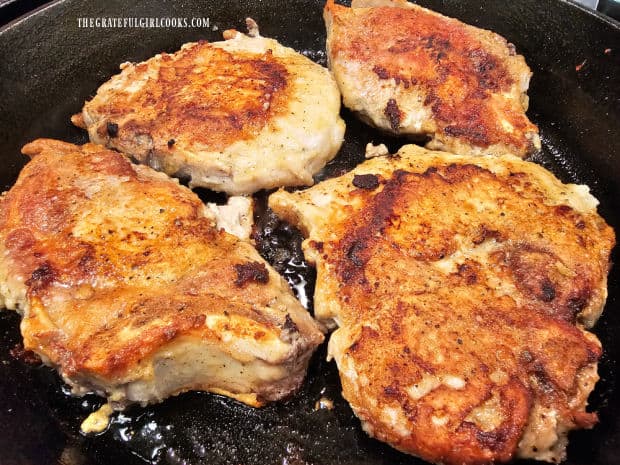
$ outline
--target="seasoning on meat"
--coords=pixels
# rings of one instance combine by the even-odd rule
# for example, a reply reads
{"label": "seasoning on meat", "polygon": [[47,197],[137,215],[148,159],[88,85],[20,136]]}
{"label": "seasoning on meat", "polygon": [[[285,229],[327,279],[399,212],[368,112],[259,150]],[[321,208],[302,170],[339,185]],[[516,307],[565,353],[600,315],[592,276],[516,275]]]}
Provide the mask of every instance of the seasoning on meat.
{"label": "seasoning on meat", "polygon": [[242,287],[250,282],[254,282],[264,284],[268,283],[269,279],[269,275],[264,263],[254,262],[249,262],[241,264],[236,264],[234,265],[237,275],[235,282],[235,286]]}
{"label": "seasoning on meat", "polygon": [[[392,156],[374,157],[357,166],[353,171],[299,192],[278,191],[270,196],[269,205],[275,213],[307,233],[303,248],[307,260],[317,266],[314,315],[324,326],[338,326],[329,339],[329,355],[337,361],[344,395],[370,435],[431,462],[455,465],[501,462],[520,457],[559,462],[564,456],[569,430],[593,427],[597,414],[586,411],[587,399],[598,378],[596,370],[602,347],[595,335],[584,330],[598,319],[605,302],[610,253],[615,241],[614,232],[596,212],[597,203],[585,186],[565,185],[542,167],[513,156],[481,157],[429,151],[409,144]],[[356,176],[370,172],[382,178],[382,190],[358,189],[353,182]]]}

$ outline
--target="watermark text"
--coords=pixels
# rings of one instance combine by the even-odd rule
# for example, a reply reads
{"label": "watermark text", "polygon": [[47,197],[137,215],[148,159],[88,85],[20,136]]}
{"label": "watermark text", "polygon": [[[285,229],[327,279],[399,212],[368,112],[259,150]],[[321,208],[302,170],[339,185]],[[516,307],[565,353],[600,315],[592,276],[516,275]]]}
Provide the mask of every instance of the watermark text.
{"label": "watermark text", "polygon": [[78,22],[78,28],[206,28],[210,27],[210,18],[193,17],[189,18],[185,17],[79,17]]}

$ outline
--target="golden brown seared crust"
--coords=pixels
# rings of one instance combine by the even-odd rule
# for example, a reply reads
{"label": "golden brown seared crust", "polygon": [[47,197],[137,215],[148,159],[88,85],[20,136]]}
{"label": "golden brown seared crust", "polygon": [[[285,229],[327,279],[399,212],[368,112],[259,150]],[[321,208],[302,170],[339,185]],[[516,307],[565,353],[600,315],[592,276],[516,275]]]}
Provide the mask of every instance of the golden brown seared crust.
{"label": "golden brown seared crust", "polygon": [[[118,92],[113,99],[107,100],[92,110],[109,115],[109,121],[101,123],[96,131],[103,140],[111,135],[107,125],[119,120],[116,137],[126,134],[149,134],[160,142],[166,143],[172,151],[177,135],[190,136],[192,144],[199,144],[211,150],[221,150],[236,141],[253,137],[274,117],[286,110],[285,103],[291,92],[290,77],[285,66],[271,54],[233,53],[213,46],[204,40],[192,46],[186,47],[174,55],[163,53],[160,57],[160,65],[157,80],[143,87],[139,93]],[[138,78],[148,71],[148,62],[135,65],[134,72]]]}
{"label": "golden brown seared crust", "polygon": [[[75,386],[83,386],[109,393],[132,382],[157,383],[156,355],[173,343],[193,341],[195,346],[215,348],[243,365],[259,359],[265,370],[282,366],[282,373],[249,388],[262,400],[274,400],[294,390],[301,381],[309,354],[322,341],[322,334],[279,275],[267,265],[250,244],[218,228],[199,198],[186,188],[147,167],[132,165],[124,156],[93,144],[78,146],[42,138],[25,146],[22,152],[34,158],[24,168],[15,186],[5,195],[0,206],[0,238],[2,285],[13,289],[24,287],[25,298],[16,303],[25,315],[21,327],[25,347],[41,355],[46,362],[58,367],[63,377]],[[172,392],[151,394],[127,400],[147,402],[188,389],[221,389],[244,395],[243,380],[228,380],[230,384],[197,384],[189,378]],[[290,321],[295,321],[295,335],[290,332]],[[255,270],[246,276],[245,269]],[[286,379],[287,369],[292,379]]]}
{"label": "golden brown seared crust", "polygon": [[[563,456],[567,430],[593,426],[597,414],[585,412],[586,400],[596,381],[596,363],[601,353],[599,340],[574,322],[594,323],[604,305],[610,251],[614,244],[614,232],[595,211],[596,201],[580,186],[564,185],[539,166],[512,157],[486,158],[451,155],[406,145],[395,156],[371,159],[345,175],[297,193],[277,192],[270,197],[270,206],[279,214],[301,226],[309,237],[304,244],[306,256],[318,266],[314,313],[319,320],[335,319],[339,327],[331,336],[329,352],[337,361],[345,394],[367,432],[401,450],[439,464],[474,464],[508,460],[516,455],[558,460]],[[528,431],[551,440],[531,441]]]}
{"label": "golden brown seared crust", "polygon": [[189,43],[173,54],[161,53],[142,63],[123,63],[121,72],[102,85],[93,99],[85,103],[82,113],[71,118],[75,124],[88,129],[91,141],[117,150],[170,175],[189,178],[192,186],[201,186],[233,194],[248,194],[263,188],[312,183],[312,175],[336,154],[343,139],[344,123],[339,116],[340,98],[336,83],[326,69],[274,40],[259,36],[255,30],[250,37],[232,30],[225,32],[226,41]]}
{"label": "golden brown seared crust", "polygon": [[527,100],[526,92],[531,72],[522,57],[516,54],[513,46],[497,34],[476,28],[404,1],[369,1],[354,2],[353,8],[342,7],[329,0],[325,7],[325,16],[328,27],[328,50],[330,65],[343,94],[345,104],[379,127],[397,134],[425,134],[433,137],[428,147],[459,153],[510,153],[523,157],[540,148],[537,127],[526,118]]}

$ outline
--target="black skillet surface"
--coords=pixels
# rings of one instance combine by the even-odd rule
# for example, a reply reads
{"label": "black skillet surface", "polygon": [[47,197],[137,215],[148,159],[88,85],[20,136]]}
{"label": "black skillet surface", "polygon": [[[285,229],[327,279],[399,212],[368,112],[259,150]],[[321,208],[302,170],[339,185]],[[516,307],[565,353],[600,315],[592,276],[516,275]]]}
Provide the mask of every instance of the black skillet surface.
{"label": "black skillet surface", "polygon": [[[20,340],[17,315],[0,311],[0,465],[173,463],[177,464],[348,464],[389,465],[423,463],[366,437],[341,395],[336,366],[325,361],[323,347],[313,359],[307,380],[300,392],[289,400],[256,411],[220,396],[191,392],[147,408],[134,407],[115,417],[109,431],[97,437],[83,437],[78,430],[81,420],[102,402],[97,397],[68,398],[56,374],[44,367],[30,366],[10,352]],[[20,146],[36,137],[53,137],[78,143],[87,141],[83,132],[71,126],[69,118],[124,61],[141,61],[160,51],[174,52],[182,43],[198,39],[219,40],[223,29],[243,28],[246,15],[258,20],[263,35],[277,38],[324,65],[324,28],[321,17],[322,1],[216,1],[192,0],[153,3],[143,0],[130,5],[120,0],[92,3],[64,0],[48,6],[0,30],[0,188],[9,188],[26,160],[19,153]],[[434,0],[418,2],[469,23],[496,31],[514,42],[535,73],[530,90],[530,117],[540,126],[544,149],[535,158],[565,181],[587,183],[601,202],[600,211],[610,224],[620,231],[620,162],[616,145],[620,140],[620,25],[574,5],[557,0],[524,0],[516,2]],[[591,398],[591,406],[599,411],[601,423],[592,430],[572,433],[567,465],[610,465],[620,463],[620,394],[617,364],[620,359],[619,316],[620,269],[616,267],[610,276],[608,306],[595,330],[606,350],[600,365],[601,380]],[[286,265],[290,258],[299,258],[299,235],[262,211],[257,216],[262,229],[260,249],[291,281],[312,280],[312,273],[301,264]],[[210,28],[119,29],[78,28],[79,17],[193,17],[210,18]],[[386,142],[394,150],[404,141],[384,138],[344,113],[348,125],[345,145],[337,158],[318,177],[332,176],[351,168],[362,159],[362,150],[368,140]],[[334,410],[315,410],[315,403],[322,395],[334,400]]]}

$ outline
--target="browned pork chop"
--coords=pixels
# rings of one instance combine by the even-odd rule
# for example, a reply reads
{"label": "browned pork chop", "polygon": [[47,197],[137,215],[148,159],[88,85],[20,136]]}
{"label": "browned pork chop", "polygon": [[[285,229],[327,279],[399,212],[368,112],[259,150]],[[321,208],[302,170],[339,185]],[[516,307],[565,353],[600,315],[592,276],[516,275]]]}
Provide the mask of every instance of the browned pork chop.
{"label": "browned pork chop", "polygon": [[251,20],[250,36],[234,31],[225,31],[225,41],[189,43],[173,54],[163,53],[139,64],[123,63],[121,72],[102,85],[94,98],[85,104],[82,113],[72,119],[75,123],[88,129],[90,140],[125,153],[136,159],[170,175],[190,178],[190,184],[233,194],[248,194],[259,190],[288,185],[309,185],[314,182],[312,176],[334,157],[342,143],[345,125],[339,115],[340,95],[336,84],[329,71],[300,54],[272,39],[261,37]]}
{"label": "browned pork chop", "polygon": [[328,0],[324,14],[328,33],[327,46],[330,67],[342,92],[344,104],[372,125],[395,134],[431,136],[428,148],[464,154],[513,154],[523,157],[540,148],[538,129],[525,115],[528,105],[527,90],[531,73],[523,57],[515,53],[514,46],[495,33],[471,26],[402,0],[353,0],[352,8],[336,5],[333,0]]}
{"label": "browned pork chop", "polygon": [[[294,297],[286,282],[261,258],[249,241],[237,238],[217,226],[218,218],[187,188],[148,167],[133,164],[121,154],[93,144],[81,146],[41,138],[25,146],[22,151],[33,158],[22,171],[15,185],[0,200],[0,303],[23,314],[21,328],[25,348],[36,352],[46,363],[57,368],[76,394],[92,390],[108,397],[118,408],[130,402],[152,403],[186,390],[207,390],[222,393],[252,405],[280,399],[294,391],[302,382],[310,355],[324,337],[311,317]],[[224,222],[236,224],[236,213]]]}
{"label": "browned pork chop", "polygon": [[557,462],[564,457],[568,430],[592,427],[597,414],[586,412],[587,399],[596,382],[600,343],[594,335],[581,328],[593,325],[604,307],[610,251],[614,244],[614,232],[596,212],[597,202],[584,186],[563,184],[544,168],[512,156],[490,157],[463,156],[429,151],[412,145],[403,147],[396,155],[368,160],[349,173],[300,192],[277,191],[268,201],[277,214],[302,228],[307,237],[303,245],[307,259],[317,265],[315,315],[321,322],[338,325],[329,342],[329,353],[338,363],[344,393],[368,433],[402,450],[432,462],[457,465],[505,461],[517,456]]}

